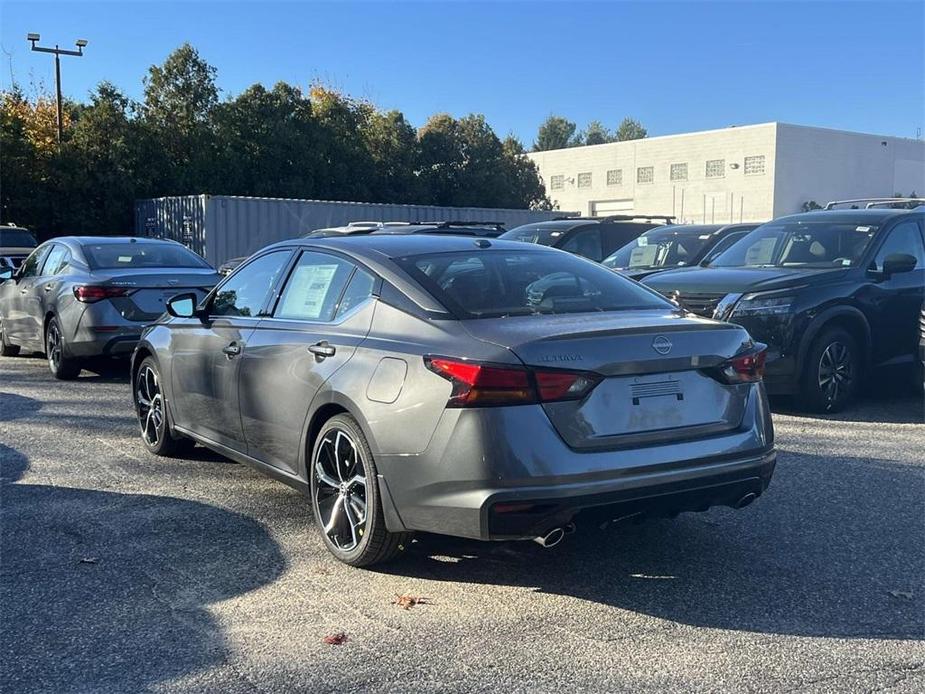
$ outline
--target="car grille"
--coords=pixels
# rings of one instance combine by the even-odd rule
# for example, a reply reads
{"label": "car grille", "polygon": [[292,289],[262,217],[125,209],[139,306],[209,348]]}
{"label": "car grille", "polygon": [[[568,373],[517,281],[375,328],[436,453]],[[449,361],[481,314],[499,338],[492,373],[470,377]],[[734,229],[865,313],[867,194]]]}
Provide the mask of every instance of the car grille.
{"label": "car grille", "polygon": [[680,305],[687,310],[704,317],[712,318],[714,311],[719,303],[724,298],[725,293],[679,293],[674,296]]}
{"label": "car grille", "polygon": [[919,322],[920,332],[922,339],[925,340],[925,308],[923,308],[920,314]]}

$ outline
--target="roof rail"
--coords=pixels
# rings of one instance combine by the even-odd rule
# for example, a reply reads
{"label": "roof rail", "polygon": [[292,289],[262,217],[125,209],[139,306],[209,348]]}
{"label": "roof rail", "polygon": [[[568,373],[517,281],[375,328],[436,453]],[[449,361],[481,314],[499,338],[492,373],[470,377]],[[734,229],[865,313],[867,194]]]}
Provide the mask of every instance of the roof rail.
{"label": "roof rail", "polygon": [[557,217],[550,221],[585,221],[608,222],[621,221],[644,220],[663,220],[669,224],[676,220],[675,216],[663,215],[629,214],[617,214],[598,217],[566,216]]}
{"label": "roof rail", "polygon": [[862,203],[865,209],[870,209],[883,206],[892,207],[899,205],[903,205],[908,206],[913,203],[917,206],[925,203],[925,198],[880,197],[882,198],[867,198],[844,200],[830,201],[825,205],[824,210],[831,210],[840,205],[852,205],[858,209]]}

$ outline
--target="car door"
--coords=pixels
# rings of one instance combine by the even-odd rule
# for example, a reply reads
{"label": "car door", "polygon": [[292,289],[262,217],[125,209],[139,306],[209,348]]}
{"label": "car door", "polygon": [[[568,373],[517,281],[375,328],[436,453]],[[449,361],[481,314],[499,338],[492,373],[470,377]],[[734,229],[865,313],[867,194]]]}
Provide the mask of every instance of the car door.
{"label": "car door", "polygon": [[[863,292],[871,326],[873,357],[874,363],[881,363],[915,354],[918,341],[918,320],[925,284],[925,247],[920,226],[915,220],[903,220],[889,230],[879,247],[870,266],[868,285]],[[913,255],[917,261],[915,269],[886,277],[882,276],[884,258],[898,253]]]}
{"label": "car door", "polygon": [[36,248],[23,263],[15,281],[15,288],[11,288],[11,303],[8,333],[15,343],[40,349],[44,348],[43,325],[44,327],[43,294],[41,288],[41,272],[46,259],[55,244],[47,243]]}
{"label": "car door", "polygon": [[262,319],[251,337],[242,359],[239,377],[239,401],[248,455],[291,474],[298,474],[302,439],[311,402],[325,381],[351,359],[359,343],[368,335],[375,304],[371,299],[378,284],[378,277],[341,256],[306,249],[293,267],[270,317]]}
{"label": "car door", "polygon": [[171,412],[179,426],[207,439],[241,452],[246,451],[238,406],[238,371],[242,356],[274,289],[277,285],[292,257],[292,249],[282,249],[255,256],[217,287],[204,301],[200,317],[174,319],[171,323]]}

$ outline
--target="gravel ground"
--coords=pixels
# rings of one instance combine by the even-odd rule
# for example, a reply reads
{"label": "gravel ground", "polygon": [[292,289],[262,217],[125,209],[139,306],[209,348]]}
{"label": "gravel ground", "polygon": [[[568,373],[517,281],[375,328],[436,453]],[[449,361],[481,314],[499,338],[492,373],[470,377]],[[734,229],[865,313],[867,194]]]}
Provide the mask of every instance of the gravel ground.
{"label": "gravel ground", "polygon": [[[530,543],[490,544],[427,536],[414,543],[402,561],[376,571],[353,570],[332,560],[315,534],[307,501],[293,490],[198,447],[188,460],[162,460],[147,454],[137,438],[125,375],[112,367],[70,383],[54,382],[40,358],[0,359],[0,459],[2,463],[0,585],[2,636],[0,688],[3,692],[79,692],[522,691],[924,691],[925,687],[925,430],[922,400],[897,388],[874,392],[848,413],[824,419],[784,413],[775,417],[780,455],[775,481],[759,502],[742,511],[720,509],[664,521],[577,533],[550,551]],[[431,603],[404,610],[390,603],[398,593],[425,596]],[[345,645],[326,645],[323,636],[346,632]]]}

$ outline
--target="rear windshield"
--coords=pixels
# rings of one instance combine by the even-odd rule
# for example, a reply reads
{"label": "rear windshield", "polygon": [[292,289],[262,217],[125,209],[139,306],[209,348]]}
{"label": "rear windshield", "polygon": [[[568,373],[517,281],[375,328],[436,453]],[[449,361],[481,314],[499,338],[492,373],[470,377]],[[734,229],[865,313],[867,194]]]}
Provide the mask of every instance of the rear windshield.
{"label": "rear windshield", "polygon": [[33,248],[37,246],[35,238],[27,231],[23,229],[16,229],[4,228],[0,230],[0,246],[7,247],[20,247]]}
{"label": "rear windshield", "polygon": [[550,225],[545,223],[529,224],[515,228],[502,234],[499,238],[507,240],[512,240],[533,243],[548,246],[552,246],[562,237],[576,225],[567,222],[560,225]]}
{"label": "rear windshield", "polygon": [[132,268],[156,268],[167,267],[190,268],[208,268],[209,266],[201,257],[184,247],[174,243],[139,243],[126,242],[118,243],[87,244],[83,248],[91,269]]}
{"label": "rear windshield", "polygon": [[624,246],[602,261],[608,267],[620,269],[650,269],[688,265],[694,263],[712,237],[712,233],[706,230],[702,233],[686,231],[656,229],[647,232]]}
{"label": "rear windshield", "polygon": [[397,263],[444,306],[460,318],[494,318],[518,315],[553,314],[650,309],[677,308],[653,292],[597,264],[564,252],[517,251],[505,250],[462,251],[411,256],[397,259]]}
{"label": "rear windshield", "polygon": [[817,268],[848,267],[858,263],[878,228],[874,225],[852,222],[806,221],[771,222],[755,229],[710,262],[710,267],[798,267]]}

